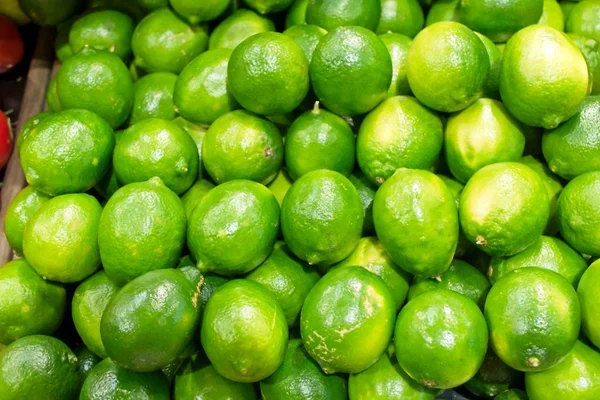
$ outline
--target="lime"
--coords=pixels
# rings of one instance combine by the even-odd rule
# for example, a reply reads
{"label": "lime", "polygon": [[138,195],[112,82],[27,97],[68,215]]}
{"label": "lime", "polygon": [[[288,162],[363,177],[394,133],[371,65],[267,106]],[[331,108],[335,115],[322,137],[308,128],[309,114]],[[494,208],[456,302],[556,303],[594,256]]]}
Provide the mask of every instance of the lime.
{"label": "lime", "polygon": [[282,168],[279,172],[276,178],[270,183],[268,187],[275,196],[280,206],[282,205],[284,197],[291,186],[293,182],[286,169]]}
{"label": "lime", "polygon": [[521,252],[540,238],[548,222],[549,216],[549,200],[544,183],[537,173],[523,164],[512,162],[504,162],[486,166],[476,172],[466,185],[462,193],[459,212],[461,226],[468,240],[491,256],[508,256]]}
{"label": "lime", "polygon": [[499,81],[501,62],[501,53],[497,46],[487,37],[476,32],[475,33],[483,43],[486,48],[490,64],[490,69],[484,88],[483,97],[493,98],[495,99],[499,98]]}
{"label": "lime", "polygon": [[320,26],[328,31],[344,26],[360,26],[372,31],[376,29],[380,19],[382,7],[380,0],[350,0],[342,2],[331,0],[309,0],[306,10],[306,20],[308,23]]}
{"label": "lime", "polygon": [[450,21],[460,22],[459,12],[459,8],[460,0],[440,0],[434,2],[428,12],[427,17],[425,22],[425,26],[430,26],[437,22]]}
{"label": "lime", "polygon": [[300,328],[303,343],[306,350],[326,374],[341,373],[358,373],[373,365],[386,350],[391,339],[395,317],[395,300],[384,281],[374,274],[361,267],[348,267],[333,270],[320,279],[310,292],[302,308]]}
{"label": "lime", "polygon": [[29,185],[17,194],[7,208],[4,223],[4,230],[6,238],[14,252],[19,255],[23,255],[23,234],[26,224],[42,205],[48,201],[51,197],[36,189]]}
{"label": "lime", "polygon": [[488,397],[494,397],[499,393],[506,391],[510,387],[519,384],[522,380],[522,373],[507,366],[489,347],[483,363],[475,376],[465,384],[466,388],[477,396]]}
{"label": "lime", "polygon": [[275,246],[273,251],[270,255],[260,266],[249,273],[246,277],[249,280],[259,283],[268,290],[279,303],[285,315],[288,326],[294,326],[299,323],[300,313],[303,304],[309,292],[314,285],[320,278],[319,273],[294,257],[284,242],[278,242]]}
{"label": "lime", "polygon": [[[69,42],[69,38],[70,30],[73,24],[78,18],[74,16],[63,22],[57,26],[56,30],[57,32],[55,40],[55,51],[57,59],[61,62],[63,62],[74,55],[74,53]],[[0,6],[0,13],[2,13],[1,8],[3,6]]]}
{"label": "lime", "polygon": [[22,337],[34,334],[53,334],[61,323],[65,309],[66,298],[65,289],[60,285],[43,280],[30,266],[25,259],[17,259],[6,264],[0,268],[0,344],[8,344]]}
{"label": "lime", "polygon": [[588,76],[587,65],[581,53],[567,36],[548,26],[534,25],[518,32],[507,44],[503,54],[500,82],[500,92],[504,103],[509,112],[516,118],[527,125],[552,129],[575,114],[583,102],[588,90]]}
{"label": "lime", "polygon": [[0,4],[0,14],[7,16],[14,22],[19,25],[25,25],[31,22],[31,19],[24,12],[21,8],[19,4],[19,0],[6,0]]}
{"label": "lime", "polygon": [[[376,232],[384,247],[390,254],[393,261],[401,268],[413,274],[426,277],[438,276],[448,269],[456,249],[458,237],[458,217],[454,198],[444,182],[434,174],[426,171],[401,168],[388,180],[383,184],[376,194],[373,206],[373,215]],[[406,213],[406,209],[416,210],[414,213]]]}
{"label": "lime", "polygon": [[203,25],[189,25],[170,9],[165,7],[157,9],[145,17],[135,28],[132,40],[132,47],[135,58],[135,64],[148,72],[171,72],[179,75],[186,65],[198,55],[206,50],[208,45],[208,28]]}
{"label": "lime", "polygon": [[168,0],[137,0],[128,2],[124,2],[120,0],[88,0],[84,2],[87,4],[87,9],[91,11],[104,10],[115,10],[123,12],[129,15],[136,22],[143,18],[152,8],[164,7],[168,6]]}
{"label": "lime", "polygon": [[390,33],[395,33],[405,35],[412,38],[424,27],[424,14],[418,0],[381,0],[381,16],[375,32],[379,34]]}
{"label": "lime", "polygon": [[516,370],[530,372],[547,370],[557,364],[570,352],[578,337],[580,324],[580,306],[576,291],[568,281],[556,272],[540,268],[528,267],[517,269],[508,274],[493,285],[488,295],[485,306],[485,314],[489,329],[492,348],[503,362]]}
{"label": "lime", "polygon": [[564,0],[558,2],[563,14],[565,25],[572,9],[579,3],[577,2],[568,0]]}
{"label": "lime", "polygon": [[560,6],[556,0],[544,0],[543,5],[543,12],[538,23],[542,25],[547,25],[559,31],[564,31],[565,21],[562,10]]}
{"label": "lime", "polygon": [[600,2],[596,0],[586,0],[578,3],[570,12],[566,21],[566,32],[578,34],[592,38],[596,40],[600,40]]}
{"label": "lime", "polygon": [[223,285],[215,292],[206,305],[201,331],[201,341],[207,355],[217,372],[225,378],[246,383],[259,381],[271,375],[283,362],[289,335],[284,313],[272,295],[260,285],[254,282],[239,279],[231,281]]}
{"label": "lime", "polygon": [[201,291],[202,309],[204,310],[206,305],[208,301],[216,291],[220,287],[229,281],[229,279],[217,275],[205,274],[204,277],[204,282]]}
{"label": "lime", "polygon": [[134,27],[134,23],[131,17],[121,12],[112,10],[107,10],[103,11],[96,11],[82,16],[73,23],[69,33],[69,43],[73,53],[77,53],[85,48],[90,48],[98,50],[106,50],[120,57],[121,59],[126,60],[131,56],[131,43]]}
{"label": "lime", "polygon": [[347,383],[345,378],[339,374],[326,375],[322,372],[319,366],[306,352],[300,339],[290,339],[288,344],[284,360],[281,366],[271,376],[260,382],[260,389],[264,400],[277,400],[285,398],[290,400],[319,399],[342,400],[347,398]]}
{"label": "lime", "polygon": [[120,288],[112,281],[104,271],[99,271],[80,284],[75,291],[72,302],[72,318],[78,333],[81,338],[90,351],[103,358],[107,356],[106,351],[101,339],[100,332],[100,325],[102,316],[108,304]]}
{"label": "lime", "polygon": [[393,71],[391,84],[388,93],[388,97],[392,97],[400,95],[411,95],[411,90],[408,82],[407,73],[407,60],[408,50],[412,42],[412,40],[407,36],[400,34],[388,33],[386,34],[380,35],[380,38],[388,50],[391,56]]}
{"label": "lime", "polygon": [[364,219],[362,205],[356,190],[350,181],[338,172],[326,170],[318,170],[307,173],[295,182],[289,190],[284,199],[281,209],[281,225],[284,238],[291,251],[299,258],[306,261],[310,264],[330,265],[340,261],[349,255],[356,246],[360,238]]}
{"label": "lime", "polygon": [[294,40],[301,47],[310,63],[313,53],[321,38],[327,34],[327,31],[320,27],[315,25],[309,25],[303,24],[293,26],[285,30],[283,33]]}
{"label": "lime", "polygon": [[80,377],[81,384],[83,383],[92,370],[96,365],[103,360],[83,345],[74,351],[79,363],[78,370]]}
{"label": "lime", "polygon": [[443,127],[440,118],[434,113],[419,103],[415,98],[406,96],[398,96],[387,99],[367,116],[361,125],[357,140],[357,161],[363,173],[375,184],[380,185],[390,178],[398,168],[432,169],[442,149],[443,135]]}
{"label": "lime", "polygon": [[358,194],[363,207],[363,214],[364,216],[362,233],[364,237],[375,233],[374,228],[372,210],[374,197],[377,189],[360,170],[358,170],[348,177],[350,181],[354,186]]}
{"label": "lime", "polygon": [[270,254],[276,241],[279,225],[279,206],[273,194],[265,187],[255,182],[244,180],[235,180],[218,186],[209,192],[196,207],[191,216],[188,229],[188,247],[198,263],[198,268],[203,272],[214,272],[220,275],[231,276],[249,272],[261,264]]}
{"label": "lime", "polygon": [[399,313],[394,333],[394,345],[399,364],[406,373],[419,384],[428,388],[453,388],[466,382],[476,374],[483,362],[488,344],[488,332],[484,317],[477,305],[465,296],[446,289],[435,289],[410,301]]}
{"label": "lime", "polygon": [[202,160],[202,143],[208,127],[203,125],[199,125],[189,122],[183,118],[179,117],[173,121],[178,125],[184,129],[192,138],[196,144],[197,149],[199,158],[198,169],[198,178],[201,179],[205,176]]}
{"label": "lime", "polygon": [[[198,344],[197,346],[194,340],[183,352],[179,354],[177,358],[169,364],[161,369],[161,370],[167,378],[170,387],[171,386],[179,369],[183,367],[184,363],[191,357],[195,355],[198,351]],[[197,275],[196,279],[201,275],[199,271],[193,266],[189,266],[189,271],[194,271]]]}
{"label": "lime", "polygon": [[46,97],[46,101],[48,108],[50,112],[58,112],[64,109],[61,103],[58,93],[58,79],[56,76],[51,79],[47,90]]}
{"label": "lime", "polygon": [[129,117],[129,124],[132,125],[146,119],[155,118],[159,118],[169,120],[175,119],[177,115],[174,108],[174,90],[177,78],[177,75],[167,72],[160,72],[147,75],[137,80],[134,84],[133,108]]}
{"label": "lime", "polygon": [[17,0],[22,11],[36,24],[42,26],[55,26],[66,20],[81,9],[83,1],[81,0],[62,0],[58,1],[36,0]]}
{"label": "lime", "polygon": [[588,37],[570,33],[568,36],[582,53],[588,66],[588,70],[590,77],[590,81],[591,90],[590,94],[595,95],[600,94],[600,44],[594,39]]}
{"label": "lime", "polygon": [[110,278],[120,286],[135,278],[151,270],[174,267],[177,263],[185,241],[186,225],[185,212],[180,200],[174,193],[165,187],[159,179],[153,179],[147,182],[128,184],[116,191],[106,204],[100,219],[98,241],[103,267]]}
{"label": "lime", "polygon": [[446,112],[452,112],[462,110],[471,104],[482,95],[490,69],[489,58],[484,44],[470,29],[456,22],[440,22],[429,26],[420,32],[415,38],[408,52],[407,74],[411,89],[417,98],[427,106],[436,110]]}
{"label": "lime", "polygon": [[156,176],[160,177],[166,186],[178,194],[185,192],[197,178],[198,172],[198,154],[196,144],[183,128],[171,121],[152,118],[141,121],[125,130],[115,148],[113,158],[114,169],[120,183],[125,184],[136,182],[142,182]]}
{"label": "lime", "polygon": [[306,11],[308,4],[309,0],[295,0],[287,12],[285,22],[285,28],[288,29],[293,26],[298,25],[306,25]]}
{"label": "lime", "polygon": [[231,2],[231,0],[211,0],[199,2],[191,0],[169,0],[170,5],[176,13],[188,20],[190,23],[195,24],[202,22],[211,21],[218,18],[225,13]]}
{"label": "lime", "polygon": [[497,400],[529,400],[527,393],[522,390],[518,389],[510,389],[499,394],[493,399]]}
{"label": "lime", "polygon": [[34,129],[36,127],[45,119],[50,116],[54,115],[54,112],[46,111],[47,112],[42,112],[35,115],[31,117],[26,121],[18,135],[16,139],[16,149],[19,151],[25,139]]}
{"label": "lime", "polygon": [[[444,182],[452,194],[456,204],[457,211],[460,205],[460,196],[464,188],[463,184],[454,179],[438,174],[437,176]],[[459,222],[459,232],[457,248],[456,248],[454,256],[457,257],[462,257],[468,254],[474,249],[474,245],[469,242],[465,236]]]}
{"label": "lime", "polygon": [[28,222],[23,233],[23,253],[31,265],[42,278],[65,283],[77,282],[82,280],[96,271],[100,265],[100,256],[98,246],[98,226],[102,208],[95,198],[86,194],[69,194],[55,197],[44,203]]}
{"label": "lime", "polygon": [[166,377],[159,371],[145,373],[130,371],[114,363],[112,359],[107,358],[94,367],[83,384],[79,398],[81,400],[98,400],[126,398],[135,399],[160,400],[167,400],[170,398],[169,393],[169,389]]}
{"label": "lime", "polygon": [[[386,96],[391,83],[393,70],[390,54],[383,42],[373,33],[363,27],[340,27],[330,32],[320,41],[313,54],[310,69],[311,84],[317,96],[329,110],[337,114],[345,116],[353,116],[366,113],[378,105]],[[334,1],[330,4],[339,4]]]}
{"label": "lime", "polygon": [[189,220],[193,212],[197,206],[206,195],[209,191],[215,187],[215,185],[209,181],[204,179],[200,179],[193,184],[190,188],[181,198],[185,211],[187,219]]}
{"label": "lime", "polygon": [[519,161],[525,148],[525,138],[522,125],[507,112],[501,102],[490,99],[480,99],[464,110],[450,116],[446,124],[444,145],[446,161],[452,175],[462,182],[466,182],[479,170],[484,166],[500,162],[511,161]]}
{"label": "lime", "polygon": [[[94,187],[95,191],[99,193],[104,199],[110,198],[119,188],[121,186],[117,179],[114,169],[111,163],[108,170],[98,183]],[[119,140],[122,136],[122,131],[114,131],[115,142]]]}
{"label": "lime", "polygon": [[582,253],[596,257],[600,257],[600,233],[597,228],[600,221],[600,205],[597,200],[600,189],[600,171],[584,173],[569,182],[560,195],[558,202],[557,215],[559,230],[563,238],[576,250]]}
{"label": "lime", "polygon": [[283,11],[290,7],[294,0],[244,0],[245,3],[251,8],[257,11],[261,14],[265,14]]}
{"label": "lime", "polygon": [[600,262],[595,261],[583,275],[579,284],[577,290],[581,304],[582,320],[582,330],[591,342],[596,346],[600,346],[600,301],[596,294],[597,286],[600,281]]}
{"label": "lime", "polygon": [[275,31],[275,24],[270,20],[261,16],[250,10],[244,9],[239,9],[220,23],[211,33],[209,41],[209,50],[220,48],[235,49],[241,43],[248,38],[259,33],[271,31]]}

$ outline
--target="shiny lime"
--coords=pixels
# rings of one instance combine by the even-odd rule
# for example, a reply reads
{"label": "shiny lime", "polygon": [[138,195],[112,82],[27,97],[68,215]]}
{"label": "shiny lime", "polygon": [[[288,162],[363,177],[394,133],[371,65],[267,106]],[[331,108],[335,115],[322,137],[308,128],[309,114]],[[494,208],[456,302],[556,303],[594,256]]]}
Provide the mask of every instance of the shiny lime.
{"label": "shiny lime", "polygon": [[293,26],[285,30],[283,34],[293,39],[301,47],[310,63],[313,53],[321,38],[327,34],[327,31],[316,25],[309,25],[304,24]]}
{"label": "shiny lime", "polygon": [[499,97],[499,82],[501,62],[501,52],[493,41],[477,32],[475,33],[483,43],[486,48],[490,64],[490,69],[484,88],[483,97],[498,99]]}
{"label": "shiny lime", "polygon": [[23,249],[22,245],[23,239],[23,234],[26,224],[42,205],[50,199],[51,197],[36,189],[28,185],[16,195],[9,205],[6,212],[4,222],[4,232],[7,240],[14,252],[19,255],[23,255]]}
{"label": "shiny lime", "polygon": [[407,36],[395,33],[386,33],[379,36],[390,53],[393,70],[391,84],[388,93],[388,97],[393,97],[399,95],[411,95],[411,90],[408,82],[407,73],[407,62],[408,50],[412,42],[412,40]]}
{"label": "shiny lime", "polygon": [[590,94],[595,95],[600,94],[600,45],[597,40],[584,36],[570,33],[568,36],[582,53],[588,66],[588,71],[590,78],[589,86],[591,86],[591,90]]}
{"label": "shiny lime", "polygon": [[584,333],[595,346],[600,346],[600,302],[596,293],[597,288],[600,281],[600,262],[595,261],[584,274],[578,286],[577,291],[581,303],[582,319],[582,329]]}
{"label": "shiny lime", "polygon": [[361,171],[358,170],[349,176],[349,179],[356,189],[363,207],[364,220],[362,234],[365,236],[374,234],[374,230],[372,210],[374,197],[377,189]]}
{"label": "shiny lime", "polygon": [[418,0],[383,0],[381,3],[381,14],[379,22],[376,29],[377,34],[393,33],[405,35],[412,38],[424,27],[424,14]]}
{"label": "shiny lime", "polygon": [[134,83],[133,108],[129,117],[129,124],[132,125],[146,119],[155,118],[170,120],[176,119],[177,114],[174,108],[174,90],[177,78],[177,75],[167,72],[157,72],[142,77]]}
{"label": "shiny lime", "polygon": [[596,0],[588,0],[579,2],[571,10],[566,21],[566,32],[578,34],[590,37],[596,40],[600,40],[600,3]]}
{"label": "shiny lime", "polygon": [[293,26],[299,25],[303,25],[307,24],[306,19],[306,11],[308,4],[309,0],[295,0],[288,10],[286,14],[285,23],[285,28],[288,29]]}
{"label": "shiny lime", "polygon": [[543,12],[538,23],[542,25],[547,25],[559,31],[564,31],[565,23],[565,19],[561,8],[557,0],[544,0],[543,8]]}
{"label": "shiny lime", "polygon": [[245,0],[245,3],[251,8],[257,11],[261,14],[265,14],[283,11],[290,7],[294,0]]}
{"label": "shiny lime", "polygon": [[134,23],[131,17],[124,13],[112,10],[106,10],[102,11],[96,11],[82,16],[73,23],[69,33],[69,43],[73,53],[77,53],[85,48],[90,48],[98,50],[105,50],[115,54],[124,60],[128,60],[131,55],[131,40],[134,28]]}
{"label": "shiny lime", "polygon": [[209,41],[209,50],[220,48],[235,49],[241,43],[249,37],[262,32],[275,31],[275,25],[270,19],[261,16],[250,10],[244,9],[239,9],[220,23],[212,32]]}
{"label": "shiny lime", "polygon": [[328,31],[344,26],[356,26],[363,27],[372,31],[376,29],[380,19],[382,5],[379,0],[350,0],[345,2],[341,2],[333,0],[309,0],[306,10],[306,20],[308,24],[312,24],[320,26]]}
{"label": "shiny lime", "polygon": [[185,211],[187,219],[190,219],[193,212],[197,206],[206,195],[209,191],[215,187],[215,185],[209,181],[204,179],[200,179],[188,190],[183,194],[181,198]]}
{"label": "shiny lime", "polygon": [[282,168],[279,172],[276,178],[270,183],[268,187],[275,196],[280,206],[282,205],[284,197],[291,186],[293,182],[286,169]]}
{"label": "shiny lime", "polygon": [[230,5],[231,1],[229,0],[211,0],[198,2],[191,0],[169,0],[169,2],[174,11],[186,19],[193,24],[214,20],[224,14]]}

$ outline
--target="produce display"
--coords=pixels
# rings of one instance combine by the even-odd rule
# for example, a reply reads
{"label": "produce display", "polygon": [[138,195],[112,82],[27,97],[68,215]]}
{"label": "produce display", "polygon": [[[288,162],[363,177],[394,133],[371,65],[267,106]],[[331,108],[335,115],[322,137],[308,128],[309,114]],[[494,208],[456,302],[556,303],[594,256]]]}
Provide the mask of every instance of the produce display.
{"label": "produce display", "polygon": [[[23,50],[16,24],[4,28],[3,19],[56,28],[55,56],[61,63],[45,94],[49,110],[24,121],[14,143],[28,185],[5,207],[4,232],[15,256],[0,269],[0,400],[409,400],[493,398],[499,400],[600,400],[600,0],[565,1],[537,0],[1,0],[0,15],[0,72],[21,60]],[[4,115],[0,113],[1,166],[5,166],[13,139]]]}

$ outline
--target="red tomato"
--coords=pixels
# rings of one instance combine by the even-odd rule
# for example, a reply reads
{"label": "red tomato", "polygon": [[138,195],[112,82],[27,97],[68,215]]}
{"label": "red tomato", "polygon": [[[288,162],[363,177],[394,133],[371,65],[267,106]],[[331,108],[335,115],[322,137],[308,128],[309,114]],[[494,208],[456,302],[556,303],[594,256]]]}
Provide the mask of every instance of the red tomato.
{"label": "red tomato", "polygon": [[24,49],[23,42],[19,31],[17,27],[10,18],[0,15],[0,73],[6,72],[19,63],[23,57]]}
{"label": "red tomato", "polygon": [[10,127],[8,118],[6,117],[4,113],[0,111],[0,171],[5,167],[8,161],[11,154],[12,148],[12,132]]}

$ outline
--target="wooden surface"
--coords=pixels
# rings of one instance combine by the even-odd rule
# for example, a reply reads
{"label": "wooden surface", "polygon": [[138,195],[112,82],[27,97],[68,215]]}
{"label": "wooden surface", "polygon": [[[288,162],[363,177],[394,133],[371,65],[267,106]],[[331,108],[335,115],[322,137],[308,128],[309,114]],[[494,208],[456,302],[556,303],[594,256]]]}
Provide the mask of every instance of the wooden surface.
{"label": "wooden surface", "polygon": [[[44,28],[39,31],[38,38],[34,54],[27,77],[27,82],[18,119],[17,128],[14,133],[15,143],[18,134],[26,121],[33,116],[44,110],[45,104],[45,94],[52,75],[54,56],[54,29]],[[18,152],[14,150],[7,166],[0,196],[0,266],[13,259],[13,253],[6,239],[4,232],[4,219],[7,207],[13,199],[26,184],[25,178],[21,167]]]}

